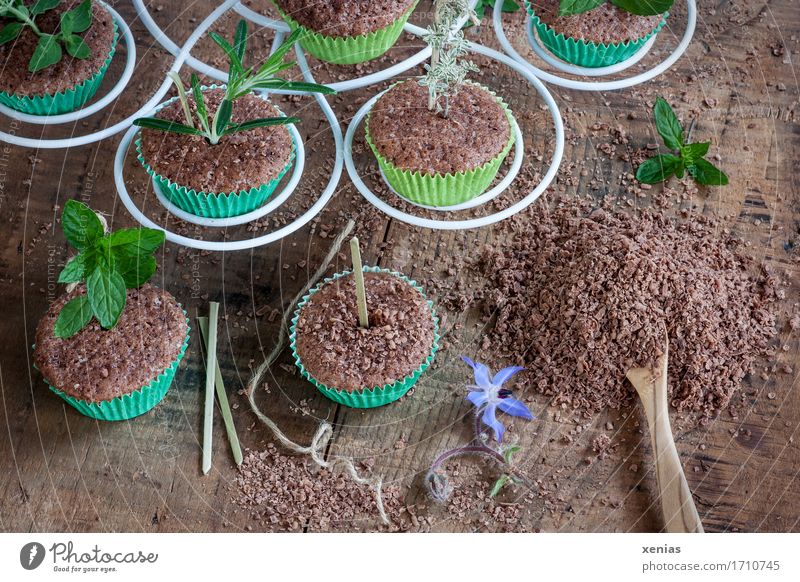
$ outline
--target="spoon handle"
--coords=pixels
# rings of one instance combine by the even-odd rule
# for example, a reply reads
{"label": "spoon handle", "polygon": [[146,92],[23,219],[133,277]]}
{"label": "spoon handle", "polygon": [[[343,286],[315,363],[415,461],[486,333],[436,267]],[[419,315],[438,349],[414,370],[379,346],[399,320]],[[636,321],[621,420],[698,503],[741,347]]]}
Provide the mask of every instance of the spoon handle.
{"label": "spoon handle", "polygon": [[667,390],[667,353],[662,356],[657,370],[649,370],[648,378],[641,379],[652,384],[652,390],[641,390],[640,395],[650,429],[651,441],[655,463],[656,478],[660,493],[662,509],[667,533],[703,533],[703,528],[677,452],[669,420]]}

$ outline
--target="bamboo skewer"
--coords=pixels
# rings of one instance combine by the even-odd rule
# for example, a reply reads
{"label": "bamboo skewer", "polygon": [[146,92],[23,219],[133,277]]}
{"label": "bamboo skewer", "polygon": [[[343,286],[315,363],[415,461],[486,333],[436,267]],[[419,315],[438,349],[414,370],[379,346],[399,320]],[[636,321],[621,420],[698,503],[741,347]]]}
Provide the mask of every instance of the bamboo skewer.
{"label": "bamboo skewer", "polygon": [[206,362],[206,377],[203,438],[203,459],[202,466],[203,474],[208,474],[211,468],[212,452],[212,438],[214,393],[216,362],[217,338],[217,328],[219,303],[211,302],[209,306],[209,317]]}
{"label": "bamboo skewer", "polygon": [[353,271],[355,279],[357,302],[359,317],[359,324],[361,328],[368,328],[369,326],[363,269],[360,250],[359,241],[357,237],[351,238],[351,251],[353,266]]}
{"label": "bamboo skewer", "polygon": [[[215,373],[216,395],[225,426],[228,439],[234,460],[238,467],[242,464],[243,457],[239,440],[233,420],[228,398],[218,361],[215,357]],[[208,345],[208,317],[197,317],[198,324],[204,343]]]}

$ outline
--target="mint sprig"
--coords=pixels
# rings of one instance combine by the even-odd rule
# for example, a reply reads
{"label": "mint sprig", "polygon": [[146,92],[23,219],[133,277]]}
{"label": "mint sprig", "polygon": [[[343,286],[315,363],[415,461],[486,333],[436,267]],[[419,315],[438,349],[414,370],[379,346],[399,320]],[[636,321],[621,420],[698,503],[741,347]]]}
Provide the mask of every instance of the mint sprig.
{"label": "mint sprig", "polygon": [[65,205],[62,217],[62,228],[68,243],[80,252],[70,259],[59,275],[58,283],[86,283],[87,294],[72,298],[62,309],[56,321],[54,332],[56,337],[69,338],[76,334],[95,317],[104,329],[114,328],[126,304],[127,289],[137,288],[149,280],[155,272],[157,265],[153,254],[165,241],[164,231],[144,228],[126,228],[105,235],[103,224],[95,213],[83,203],[70,199]]}
{"label": "mint sprig", "polygon": [[173,122],[153,117],[135,119],[133,123],[140,127],[181,134],[203,136],[210,145],[217,145],[223,136],[269,126],[297,123],[299,119],[292,117],[282,117],[255,119],[242,123],[231,123],[233,104],[236,100],[257,90],[288,90],[328,94],[336,92],[327,86],[313,83],[290,81],[277,77],[277,73],[292,67],[295,62],[285,62],[285,57],[303,33],[300,29],[295,30],[273,54],[260,66],[245,68],[244,63],[247,40],[247,25],[245,20],[240,20],[232,44],[213,31],[210,36],[229,58],[228,82],[225,89],[225,96],[213,116],[209,116],[198,77],[193,74],[191,78],[191,89],[196,111],[192,116],[187,93],[177,73],[169,74],[176,86],[186,123]]}
{"label": "mint sprig", "polygon": [[578,14],[592,10],[598,7],[608,1],[614,5],[630,13],[641,16],[651,16],[666,13],[672,6],[675,0],[560,0],[559,11],[559,16],[566,16]]}
{"label": "mint sprig", "polygon": [[684,129],[668,102],[659,96],[654,106],[654,117],[657,130],[666,146],[677,153],[660,154],[643,162],[637,169],[636,179],[642,183],[653,184],[665,181],[674,175],[681,179],[687,170],[695,181],[703,185],[723,186],[729,183],[727,175],[705,159],[710,147],[710,142],[685,143],[686,139]]}
{"label": "mint sprig", "polygon": [[61,61],[64,49],[71,56],[78,59],[88,59],[91,55],[91,49],[81,36],[92,24],[92,0],[85,0],[70,10],[62,13],[58,30],[53,34],[45,33],[41,31],[35,21],[36,17],[58,6],[62,0],[38,0],[28,7],[22,0],[0,0],[0,16],[12,20],[0,30],[0,46],[16,39],[27,26],[40,38],[28,65],[29,72],[34,73]]}

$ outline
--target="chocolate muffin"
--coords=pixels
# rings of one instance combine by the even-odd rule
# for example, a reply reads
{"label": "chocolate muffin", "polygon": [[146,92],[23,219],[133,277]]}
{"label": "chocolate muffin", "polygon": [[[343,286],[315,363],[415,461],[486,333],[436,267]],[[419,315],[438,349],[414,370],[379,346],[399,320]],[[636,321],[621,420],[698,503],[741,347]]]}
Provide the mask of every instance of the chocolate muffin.
{"label": "chocolate muffin", "polygon": [[570,38],[603,44],[613,44],[634,41],[651,34],[663,19],[663,15],[641,16],[630,13],[609,2],[605,2],[596,8],[579,14],[559,16],[560,0],[530,0],[531,7],[540,20],[558,33]]}
{"label": "chocolate muffin", "polygon": [[375,59],[387,52],[396,42],[419,0],[334,0],[323,2],[312,0],[272,0],[281,16],[293,30],[300,29],[304,32],[300,42],[305,50],[318,59],[330,63],[345,65],[355,64]]}
{"label": "chocolate muffin", "polygon": [[415,79],[409,79],[393,86],[375,104],[369,115],[369,136],[377,152],[399,169],[426,174],[450,174],[472,170],[490,161],[501,153],[508,143],[511,133],[511,125],[505,110],[496,97],[483,88],[473,83],[465,83],[450,100],[448,118],[427,108],[428,90]]}
{"label": "chocolate muffin", "polygon": [[[39,41],[39,36],[28,26],[23,27],[17,38],[0,46],[0,101],[13,108],[37,114],[55,114],[77,109],[92,97],[98,88],[115,48],[117,35],[116,26],[110,13],[97,3],[92,2],[92,23],[86,31],[79,34],[91,51],[90,57],[84,59],[74,58],[63,49],[60,61],[34,73],[29,72],[29,64]],[[51,34],[59,31],[61,15],[79,5],[81,0],[66,0],[54,8],[36,17],[34,22],[43,33]],[[7,18],[0,18],[0,30],[12,21]]]}
{"label": "chocolate muffin", "polygon": [[[174,183],[200,192],[217,193],[231,193],[248,190],[270,182],[282,174],[291,160],[293,149],[292,139],[286,125],[275,125],[223,136],[217,145],[210,145],[204,137],[145,129],[141,133],[141,154],[145,162],[158,174]],[[250,93],[238,99],[233,103],[232,124],[256,119],[283,116],[276,107],[264,99]],[[185,117],[180,100],[175,100],[157,113],[157,118],[185,123]],[[225,94],[224,89],[209,89],[202,92],[209,118],[213,117]],[[192,96],[187,96],[194,120],[196,118],[196,105]]]}
{"label": "chocolate muffin", "polygon": [[367,34],[388,26],[409,10],[417,0],[331,0],[324,2],[313,0],[273,0],[281,12],[304,27],[330,37],[349,37]]}
{"label": "chocolate muffin", "polygon": [[[328,396],[352,406],[376,406],[395,400],[407,391],[430,362],[438,346],[438,324],[431,305],[418,287],[396,273],[366,268],[364,275],[370,326],[362,329],[359,325],[354,276],[350,273],[341,274],[319,286],[304,299],[297,311],[292,330],[292,345],[297,363],[304,375],[315,383]],[[359,395],[374,396],[387,389],[387,398],[371,401],[358,401]],[[342,401],[331,392],[348,395]]]}
{"label": "chocolate muffin", "polygon": [[37,327],[34,362],[48,384],[58,392],[83,403],[102,403],[128,395],[147,386],[172,367],[183,353],[188,332],[188,325],[181,307],[172,295],[146,283],[140,288],[127,290],[127,302],[116,326],[108,330],[103,330],[95,319],[69,339],[57,338],[54,333],[55,324],[61,310],[72,298],[87,293],[82,284],[54,301]]}

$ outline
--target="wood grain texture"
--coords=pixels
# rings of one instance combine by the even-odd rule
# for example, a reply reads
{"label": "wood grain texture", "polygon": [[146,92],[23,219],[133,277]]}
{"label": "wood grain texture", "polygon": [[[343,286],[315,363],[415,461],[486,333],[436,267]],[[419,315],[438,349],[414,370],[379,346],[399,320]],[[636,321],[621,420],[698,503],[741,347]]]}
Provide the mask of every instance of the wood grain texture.
{"label": "wood grain texture", "polygon": [[[587,422],[525,389],[538,421],[509,423],[509,433],[524,447],[519,462],[538,489],[530,502],[517,489],[503,492],[500,502],[520,509],[512,524],[474,516],[484,508],[495,511],[497,503],[477,499],[466,517],[429,503],[420,479],[436,453],[470,439],[471,418],[463,386],[470,379],[457,356],[477,354],[490,319],[471,301],[461,308],[454,297],[480,297],[481,282],[453,266],[485,244],[499,245],[515,223],[467,232],[418,230],[368,211],[345,175],[332,201],[315,221],[283,241],[251,252],[212,254],[165,245],[154,282],[177,296],[192,319],[212,301],[221,302],[218,355],[243,447],[260,449],[270,437],[250,413],[241,390],[279,332],[280,313],[312,274],[346,217],[357,217],[364,262],[399,270],[426,286],[441,316],[445,349],[411,394],[392,406],[367,411],[347,409],[325,399],[295,373],[287,351],[259,393],[259,403],[296,442],[308,443],[320,418],[334,422],[335,436],[329,452],[373,460],[375,469],[406,490],[406,501],[420,517],[418,529],[438,531],[658,531],[662,524],[644,416],[638,408],[605,412]],[[31,365],[31,344],[38,319],[61,290],[54,281],[70,253],[56,223],[65,199],[77,198],[106,213],[112,228],[134,224],[115,196],[112,167],[117,140],[65,151],[34,151],[0,145],[0,298],[4,316],[0,322],[0,529],[7,531],[237,531],[261,527],[233,502],[232,481],[236,472],[219,414],[214,423],[215,462],[209,475],[200,474],[204,367],[196,333],[164,403],[135,422],[99,423],[80,416],[49,393]],[[700,18],[694,43],[672,70],[645,85],[614,93],[582,93],[552,88],[568,127],[565,160],[550,192],[606,198],[623,207],[649,206],[664,194],[660,186],[637,194],[628,157],[657,139],[649,110],[657,94],[669,99],[684,122],[695,119],[694,136],[710,140],[732,182],[728,188],[695,190],[674,184],[672,213],[693,209],[719,218],[723,226],[749,242],[750,252],[767,263],[783,283],[788,299],[782,321],[798,311],[800,223],[800,129],[797,122],[798,80],[790,60],[800,47],[800,6],[793,1],[699,0]],[[672,413],[676,445],[706,531],[800,531],[800,386],[800,338],[785,326],[780,331],[778,358],[742,384],[737,417],[726,413],[704,426]],[[496,89],[510,103],[525,136],[526,160],[521,179],[496,205],[501,206],[525,194],[518,184],[541,174],[552,150],[552,128],[535,92],[509,69],[477,58],[484,71],[476,79]],[[333,163],[333,139],[312,99],[280,98],[279,107],[303,119],[300,129],[307,151],[306,175],[284,211],[249,228],[230,229],[226,236],[244,237],[278,226],[317,200]],[[43,135],[58,136],[100,128],[135,110],[161,82],[171,59],[153,43],[127,2],[114,3],[140,40],[138,69],[128,93],[111,109],[72,128],[50,128]],[[154,17],[178,43],[215,5],[205,0],[190,5],[163,2]],[[133,155],[125,168],[135,199],[163,223],[164,217]],[[344,126],[361,104],[389,83],[330,98]],[[323,66],[312,60],[319,81],[336,80],[388,64],[386,60],[356,68]],[[355,160],[374,185],[377,168],[359,139]],[[204,39],[194,52],[218,67],[224,62],[211,43]],[[506,17],[508,34],[523,47],[522,14]],[[610,436],[614,451],[602,460],[591,449],[599,434]],[[259,29],[252,36],[252,50],[265,55],[273,35]],[[405,35],[391,54],[392,60],[412,53],[420,42]],[[42,128],[22,126],[1,118],[0,129],[38,136]],[[666,55],[670,30],[666,30],[644,64]],[[468,35],[496,47],[489,25]],[[226,16],[214,29],[231,35],[236,18]],[[350,267],[349,257],[343,251],[331,271]],[[424,2],[412,22],[424,23],[428,5]],[[187,233],[204,233],[192,225],[169,223]],[[122,60],[114,60],[109,79],[120,75]],[[772,364],[792,366],[792,373],[772,372]],[[366,524],[341,523],[339,530],[368,528]],[[266,0],[252,0],[250,6],[265,10]],[[486,467],[487,480],[498,477],[492,467]],[[551,204],[547,195],[535,204]]]}

